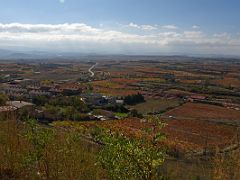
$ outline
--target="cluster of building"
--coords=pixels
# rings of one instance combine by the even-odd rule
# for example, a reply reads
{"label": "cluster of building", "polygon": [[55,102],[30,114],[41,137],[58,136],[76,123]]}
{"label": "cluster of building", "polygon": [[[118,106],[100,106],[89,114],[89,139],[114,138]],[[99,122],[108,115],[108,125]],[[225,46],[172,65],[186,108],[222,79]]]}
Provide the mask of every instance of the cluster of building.
{"label": "cluster of building", "polygon": [[2,89],[0,90],[11,98],[9,99],[17,99],[19,98],[30,99],[36,96],[46,96],[65,95],[77,95],[83,92],[83,88],[84,90],[83,86],[77,83],[73,83],[51,84],[48,85],[28,79],[24,79],[22,80],[16,80],[9,83],[4,83]]}

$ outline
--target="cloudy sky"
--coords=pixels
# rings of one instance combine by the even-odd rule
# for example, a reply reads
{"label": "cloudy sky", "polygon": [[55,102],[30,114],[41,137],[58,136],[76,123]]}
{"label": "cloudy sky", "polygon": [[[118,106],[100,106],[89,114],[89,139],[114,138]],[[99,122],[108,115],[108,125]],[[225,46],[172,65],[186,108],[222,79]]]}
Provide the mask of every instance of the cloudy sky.
{"label": "cloudy sky", "polygon": [[151,54],[155,55],[168,54],[210,54],[233,55],[240,55],[240,1],[236,0],[6,0],[0,0],[0,49],[25,50],[41,50],[48,51],[94,53],[115,54]]}

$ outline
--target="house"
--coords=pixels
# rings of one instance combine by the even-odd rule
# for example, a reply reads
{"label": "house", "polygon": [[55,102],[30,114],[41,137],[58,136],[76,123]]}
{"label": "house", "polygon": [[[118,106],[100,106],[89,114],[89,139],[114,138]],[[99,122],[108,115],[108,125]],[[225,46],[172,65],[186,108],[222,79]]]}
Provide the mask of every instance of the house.
{"label": "house", "polygon": [[100,106],[105,105],[109,102],[100,94],[96,93],[91,93],[89,94],[83,94],[81,95],[83,99],[87,104],[91,105]]}
{"label": "house", "polygon": [[54,88],[56,87],[52,88],[48,91],[53,95],[56,95],[64,93],[63,92],[63,90],[58,88]]}
{"label": "house", "polygon": [[192,102],[197,101],[203,101],[207,99],[207,97],[206,96],[198,95],[190,95],[192,96],[188,97],[188,101]]}
{"label": "house", "polygon": [[26,97],[28,97],[28,93],[27,89],[23,88],[19,85],[14,85],[6,84],[3,86],[3,90],[2,91],[11,98],[14,99],[20,97],[28,98]]}
{"label": "house", "polygon": [[114,97],[107,96],[103,96],[103,97],[107,102],[107,103],[112,105],[116,105],[116,98]]}
{"label": "house", "polygon": [[40,90],[44,91],[48,91],[52,88],[54,88],[54,85],[41,85]]}
{"label": "house", "polygon": [[32,84],[34,81],[31,79],[17,79],[12,82],[15,84],[17,84],[21,86],[26,86]]}
{"label": "house", "polygon": [[6,85],[8,86],[4,86],[6,87],[4,88],[6,93],[27,93],[28,92],[27,89],[20,87],[22,86],[16,85]]}
{"label": "house", "polygon": [[6,105],[7,104],[9,106],[11,106],[17,109],[17,110],[20,109],[24,108],[25,107],[31,109],[33,108],[34,104],[28,102],[22,101],[7,101]]}
{"label": "house", "polygon": [[27,88],[29,90],[40,90],[40,86],[30,85],[28,85]]}
{"label": "house", "polygon": [[17,108],[13,106],[0,106],[0,113],[3,113],[12,112],[16,110],[17,110]]}
{"label": "house", "polygon": [[30,97],[43,96],[50,96],[51,95],[50,92],[43,91],[39,90],[31,90],[29,93]]}
{"label": "house", "polygon": [[29,114],[33,114],[35,110],[34,105],[34,104],[28,102],[22,101],[8,101],[6,104],[6,105],[14,107],[18,113],[20,110],[26,110]]}
{"label": "house", "polygon": [[117,99],[116,102],[116,104],[121,105],[125,104],[124,103],[124,100],[121,100]]}
{"label": "house", "polygon": [[61,92],[65,95],[77,95],[81,93],[82,93],[82,89],[80,85],[76,83],[64,83],[66,84],[62,84],[55,86],[57,87],[54,87],[58,89],[63,91]]}
{"label": "house", "polygon": [[28,113],[33,113],[34,111],[34,104],[22,101],[8,101],[6,104],[6,106],[0,106],[0,119],[7,119],[7,117],[9,117],[16,116],[16,114],[20,111],[18,110],[26,109]]}

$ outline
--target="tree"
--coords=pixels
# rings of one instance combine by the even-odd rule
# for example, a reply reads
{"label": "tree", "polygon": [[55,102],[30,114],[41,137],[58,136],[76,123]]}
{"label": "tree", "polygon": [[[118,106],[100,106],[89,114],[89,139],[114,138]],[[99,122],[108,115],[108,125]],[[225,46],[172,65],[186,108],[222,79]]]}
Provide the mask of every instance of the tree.
{"label": "tree", "polygon": [[66,106],[68,107],[63,108],[63,115],[64,117],[70,119],[68,120],[73,120],[71,119],[75,120],[75,113],[77,112],[75,108],[71,106]]}
{"label": "tree", "polygon": [[32,102],[38,106],[43,106],[48,102],[48,98],[45,96],[35,96],[37,97],[33,97]]}
{"label": "tree", "polygon": [[0,106],[2,106],[6,105],[6,103],[8,99],[8,98],[5,94],[1,93],[0,94]]}
{"label": "tree", "polygon": [[143,115],[139,113],[136,109],[133,109],[130,113],[132,117],[144,118],[143,117]]}
{"label": "tree", "polygon": [[124,98],[124,102],[129,105],[134,105],[145,101],[144,96],[142,94],[138,93],[138,94],[129,95]]}
{"label": "tree", "polygon": [[61,119],[62,115],[62,112],[60,107],[46,104],[44,107],[44,112],[46,113],[44,113],[48,119],[56,120]]}
{"label": "tree", "polygon": [[160,133],[153,134],[153,130],[146,130],[140,139],[127,137],[120,133],[114,133],[110,131],[103,130],[97,132],[105,132],[96,137],[104,144],[98,156],[98,161],[107,172],[110,179],[133,179],[146,180],[163,179],[159,171],[160,166],[163,164],[165,157],[165,150],[160,146],[160,142],[164,139],[164,135]]}
{"label": "tree", "polygon": [[89,110],[87,106],[82,100],[81,98],[77,96],[73,97],[67,97],[63,96],[65,97],[57,97],[50,100],[49,103],[50,105],[62,107],[72,106],[73,107],[80,112],[84,112],[83,113],[90,111]]}

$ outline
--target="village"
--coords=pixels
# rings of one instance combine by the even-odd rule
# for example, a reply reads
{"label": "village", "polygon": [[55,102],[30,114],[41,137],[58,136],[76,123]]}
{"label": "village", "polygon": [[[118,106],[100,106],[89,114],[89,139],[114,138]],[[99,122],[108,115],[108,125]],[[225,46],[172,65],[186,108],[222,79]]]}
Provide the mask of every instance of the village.
{"label": "village", "polygon": [[[40,105],[38,101],[42,100],[48,102],[49,99],[66,98],[74,98],[74,97],[84,104],[84,108],[92,107],[94,106],[98,107],[111,106],[120,106],[124,103],[123,99],[119,99],[116,97],[106,96],[99,93],[90,92],[87,86],[80,83],[52,83],[46,82],[42,83],[29,79],[23,79],[19,80],[14,80],[7,83],[2,83],[1,93],[6,95],[9,101],[6,102],[5,106],[0,106],[0,112],[3,113],[3,112],[7,113],[15,111],[20,111],[24,109],[28,111],[33,117],[38,119],[39,121],[48,119],[52,121],[56,119],[47,113],[41,110]],[[88,113],[89,117],[83,116],[87,119],[92,120],[100,120],[113,119],[120,118],[111,113],[106,116],[100,115],[91,115],[90,111],[86,113]]]}

